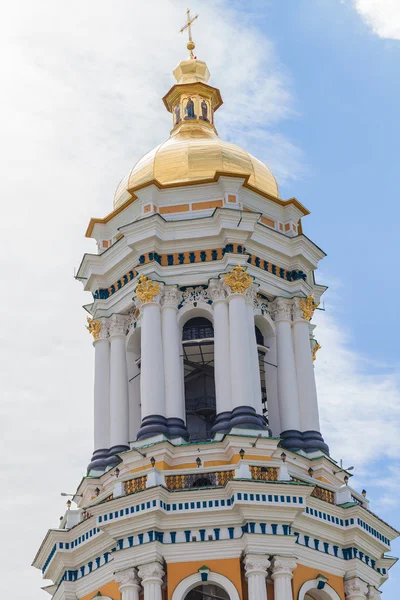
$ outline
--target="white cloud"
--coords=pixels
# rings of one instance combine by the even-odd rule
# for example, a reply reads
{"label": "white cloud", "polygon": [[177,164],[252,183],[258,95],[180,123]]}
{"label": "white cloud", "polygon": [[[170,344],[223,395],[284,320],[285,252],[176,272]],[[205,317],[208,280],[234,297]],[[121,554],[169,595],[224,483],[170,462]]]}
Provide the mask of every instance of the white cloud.
{"label": "white cloud", "polygon": [[400,5],[398,0],[353,0],[355,7],[365,21],[379,37],[383,38],[400,39]]}

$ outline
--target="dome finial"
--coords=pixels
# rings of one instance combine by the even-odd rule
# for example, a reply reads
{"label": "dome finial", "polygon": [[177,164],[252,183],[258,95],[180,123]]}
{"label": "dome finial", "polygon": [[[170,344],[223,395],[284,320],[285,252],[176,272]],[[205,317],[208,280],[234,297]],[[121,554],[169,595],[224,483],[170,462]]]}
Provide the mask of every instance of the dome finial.
{"label": "dome finial", "polygon": [[193,17],[190,16],[190,9],[188,8],[186,13],[187,17],[187,21],[185,25],[180,29],[180,33],[183,33],[187,28],[188,32],[188,36],[189,40],[187,46],[188,50],[190,51],[190,55],[189,58],[191,59],[195,59],[193,52],[195,45],[192,38],[191,30],[191,26],[194,21],[198,18],[198,15],[197,15]]}

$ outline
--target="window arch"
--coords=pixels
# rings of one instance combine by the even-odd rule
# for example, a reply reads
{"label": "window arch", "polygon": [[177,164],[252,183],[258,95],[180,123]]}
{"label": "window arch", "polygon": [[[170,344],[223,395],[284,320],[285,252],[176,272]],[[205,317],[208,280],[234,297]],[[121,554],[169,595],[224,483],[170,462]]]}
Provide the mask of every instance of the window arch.
{"label": "window arch", "polygon": [[[239,594],[234,584],[226,577],[218,573],[210,571],[208,574],[207,582],[202,582],[200,573],[196,573],[184,579],[178,584],[173,593],[171,600],[192,600],[192,599],[188,594],[194,589],[198,588],[202,583],[213,584],[220,587],[225,592],[227,600],[240,600]],[[198,600],[194,596],[193,600]],[[199,600],[201,599],[200,593],[199,595]]]}
{"label": "window arch", "polygon": [[321,589],[317,589],[321,584],[321,580],[316,579],[314,580],[310,580],[304,583],[300,589],[298,597],[298,600],[341,600],[340,595],[327,583],[323,583],[324,587]]}

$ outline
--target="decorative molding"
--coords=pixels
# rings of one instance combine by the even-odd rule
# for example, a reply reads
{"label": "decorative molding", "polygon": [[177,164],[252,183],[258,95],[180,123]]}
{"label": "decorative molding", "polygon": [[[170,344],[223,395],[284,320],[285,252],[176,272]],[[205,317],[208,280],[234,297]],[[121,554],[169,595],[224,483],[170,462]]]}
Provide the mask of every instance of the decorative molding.
{"label": "decorative molding", "polygon": [[[311,580],[304,583],[301,587],[299,591],[298,600],[303,600],[307,597],[308,599],[308,592],[313,591],[317,591],[318,589],[319,579]],[[326,582],[323,588],[324,593],[324,597],[328,597],[332,600],[341,600],[341,598],[337,592]]]}
{"label": "decorative molding", "polygon": [[352,600],[350,599],[358,600],[361,598],[367,598],[368,588],[367,584],[364,581],[357,577],[344,581],[344,583],[346,600]]}
{"label": "decorative molding", "polygon": [[160,285],[158,282],[154,282],[146,276],[142,275],[139,279],[138,284],[136,288],[136,295],[140,302],[143,304],[154,302],[156,298],[160,293]]}
{"label": "decorative molding", "polygon": [[227,253],[232,254],[248,255],[247,262],[253,266],[289,282],[296,281],[300,279],[306,280],[306,274],[302,271],[297,269],[287,270],[268,261],[251,254],[247,253],[245,247],[239,244],[227,244],[224,248],[190,251],[179,253],[159,255],[157,252],[149,252],[140,256],[138,264],[110,286],[106,288],[99,288],[92,294],[95,300],[108,298],[117,292],[138,276],[137,267],[156,261],[161,267],[165,267],[183,265],[205,262],[211,262],[222,260]]}
{"label": "decorative molding", "polygon": [[209,295],[209,289],[205,286],[198,286],[192,287],[182,288],[182,300],[180,306],[191,305],[196,306],[198,302],[211,303],[211,299]]}
{"label": "decorative molding", "polygon": [[[173,593],[171,600],[183,600],[187,597],[188,592],[200,585],[202,581],[200,573],[196,573],[185,578],[178,584]],[[207,583],[213,583],[221,587],[228,593],[230,600],[240,600],[239,594],[233,583],[226,577],[218,573],[211,571],[208,574]]]}
{"label": "decorative molding", "polygon": [[224,280],[226,284],[230,289],[232,293],[245,294],[246,291],[252,284],[253,279],[241,265],[237,265],[236,267],[232,269],[229,273],[225,275]]}

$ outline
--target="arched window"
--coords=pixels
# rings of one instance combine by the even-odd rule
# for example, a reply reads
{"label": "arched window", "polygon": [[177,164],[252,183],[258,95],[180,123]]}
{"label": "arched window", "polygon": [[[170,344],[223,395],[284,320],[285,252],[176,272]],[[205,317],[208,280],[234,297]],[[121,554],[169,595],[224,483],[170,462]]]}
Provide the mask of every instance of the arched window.
{"label": "arched window", "polygon": [[201,583],[189,592],[184,598],[184,600],[231,600],[228,594],[221,586],[211,583]]}
{"label": "arched window", "polygon": [[206,317],[195,317],[186,322],[183,328],[182,337],[185,395],[186,424],[191,441],[203,441],[211,438],[210,432],[216,416],[216,404],[214,370],[214,332],[212,323]]}

